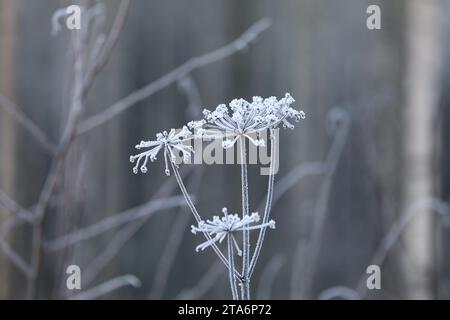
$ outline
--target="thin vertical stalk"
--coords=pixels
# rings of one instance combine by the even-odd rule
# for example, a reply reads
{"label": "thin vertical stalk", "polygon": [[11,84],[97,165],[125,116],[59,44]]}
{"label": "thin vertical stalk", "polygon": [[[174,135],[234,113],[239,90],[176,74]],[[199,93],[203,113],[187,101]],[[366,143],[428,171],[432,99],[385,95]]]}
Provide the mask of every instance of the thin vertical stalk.
{"label": "thin vertical stalk", "polygon": [[[319,195],[314,207],[312,215],[313,219],[309,229],[308,241],[303,242],[299,241],[294,258],[294,267],[292,268],[291,293],[291,297],[298,299],[310,298],[313,282],[314,272],[317,266],[323,234],[323,229],[327,218],[329,198],[330,198],[333,179],[337,169],[337,166],[342,157],[347,140],[350,127],[350,116],[346,109],[340,108],[335,108],[328,114],[330,129],[335,130],[335,137],[324,164],[324,179],[319,191]],[[297,270],[302,270],[301,274]]]}
{"label": "thin vertical stalk", "polygon": [[[183,242],[184,235],[184,231],[188,225],[191,218],[189,215],[189,208],[183,207],[178,214],[179,218],[175,222],[170,232],[173,236],[170,237],[159,260],[157,269],[153,278],[153,285],[148,296],[149,299],[154,300],[162,299],[161,298],[165,290],[172,270],[175,264],[176,257]],[[202,180],[204,172],[203,168],[200,168],[194,172],[194,176],[190,179],[194,179],[189,185],[194,189],[198,190]]]}
{"label": "thin vertical stalk", "polygon": [[38,285],[42,264],[44,254],[43,249],[43,227],[48,210],[51,198],[55,190],[60,173],[64,166],[64,162],[68,151],[71,145],[74,140],[77,122],[83,107],[83,102],[82,98],[83,94],[82,86],[83,82],[83,73],[85,64],[84,53],[85,37],[87,33],[75,33],[72,38],[73,44],[74,63],[73,70],[74,76],[73,83],[74,87],[70,104],[69,114],[67,118],[67,123],[57,150],[53,160],[55,164],[48,174],[42,190],[34,213],[36,218],[33,223],[32,228],[31,267],[31,271],[27,278],[26,299],[31,300],[38,298]]}
{"label": "thin vertical stalk", "polygon": [[229,265],[230,265],[228,275],[229,273],[229,278],[230,284],[233,300],[239,300],[238,290],[237,290],[234,272],[235,268],[234,260],[233,243],[232,235],[228,235],[227,238],[228,253],[228,257]]}
{"label": "thin vertical stalk", "polygon": [[[242,269],[241,290],[242,300],[250,300],[250,292],[249,263],[250,257],[249,253],[250,249],[250,244],[249,231],[245,229],[243,231],[243,258]],[[249,215],[249,208],[248,185],[248,179],[245,138],[241,137],[239,140],[240,145],[241,173],[241,181],[242,203],[242,217]]]}
{"label": "thin vertical stalk", "polygon": [[[180,174],[178,169],[172,161],[170,161],[171,166],[181,191],[194,217],[198,224],[202,220],[183,182]],[[230,269],[229,261],[227,259],[214,242],[211,246],[220,259],[225,265],[226,267]],[[211,236],[207,232],[203,232],[204,236],[209,240],[211,240]],[[234,271],[239,279],[241,277],[240,273],[235,270]]]}
{"label": "thin vertical stalk", "polygon": [[[277,143],[273,128],[270,131],[271,146],[270,165],[268,183],[268,189],[262,224],[268,223],[272,203],[274,186],[274,181],[275,175],[274,170],[276,158],[275,152]],[[262,227],[260,231],[253,255],[250,263],[249,272],[249,278],[251,278],[263,244],[266,230],[267,227]]]}

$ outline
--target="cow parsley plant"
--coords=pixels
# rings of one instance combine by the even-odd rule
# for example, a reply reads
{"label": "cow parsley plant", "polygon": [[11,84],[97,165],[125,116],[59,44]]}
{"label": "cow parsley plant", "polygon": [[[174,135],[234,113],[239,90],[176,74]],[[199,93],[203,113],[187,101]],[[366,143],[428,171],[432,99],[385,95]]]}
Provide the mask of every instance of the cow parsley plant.
{"label": "cow parsley plant", "polygon": [[[130,157],[130,161],[135,164],[132,171],[136,174],[140,171],[146,174],[148,159],[152,162],[156,160],[159,153],[163,153],[165,168],[165,173],[169,176],[173,172],[182,193],[197,223],[191,230],[194,234],[201,233],[205,236],[205,241],[196,247],[196,251],[212,248],[228,269],[230,285],[233,299],[250,299],[250,290],[251,278],[261,250],[267,228],[275,229],[275,221],[269,219],[274,186],[275,148],[277,142],[275,132],[281,126],[285,128],[294,129],[293,121],[297,122],[305,118],[305,113],[290,107],[295,101],[288,92],[283,98],[270,97],[265,99],[254,96],[251,102],[241,99],[234,99],[228,105],[222,104],[218,106],[212,111],[205,109],[203,113],[203,119],[191,121],[179,131],[173,129],[156,134],[156,140],[142,142],[135,147],[139,150],[147,150]],[[241,174],[242,212],[238,214],[229,214],[226,208],[222,209],[223,217],[214,216],[211,220],[204,220],[197,210],[187,190],[180,174],[176,156],[181,154],[183,162],[188,162],[194,150],[189,143],[195,139],[200,139],[206,143],[212,140],[221,139],[223,149],[232,148],[239,142]],[[271,139],[270,170],[268,177],[268,183],[265,208],[262,217],[257,213],[249,213],[248,181],[247,166],[246,141],[257,147],[265,147],[268,143],[262,139],[261,133],[269,131]],[[258,238],[252,253],[249,232],[253,230],[259,230]],[[228,241],[225,255],[219,245],[226,239]],[[241,259],[241,269],[239,272],[235,258],[235,252]],[[238,233],[242,234],[242,245],[239,245]],[[237,282],[240,287],[240,294],[238,290]]]}

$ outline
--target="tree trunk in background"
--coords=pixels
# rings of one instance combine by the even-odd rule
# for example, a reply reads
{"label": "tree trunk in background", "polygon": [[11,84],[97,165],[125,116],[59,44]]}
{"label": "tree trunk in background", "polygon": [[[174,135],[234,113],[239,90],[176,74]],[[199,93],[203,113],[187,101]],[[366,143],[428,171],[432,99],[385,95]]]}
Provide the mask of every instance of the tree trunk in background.
{"label": "tree trunk in background", "polygon": [[[440,76],[439,59],[441,51],[441,41],[439,37],[440,19],[440,1],[419,1],[408,1],[407,8],[407,30],[406,40],[408,56],[405,76],[404,141],[404,171],[403,208],[406,209],[418,200],[434,196],[432,170],[434,137],[433,120],[436,113],[439,94],[438,87]],[[433,248],[434,230],[432,213],[424,210],[409,224],[404,237],[406,253],[403,267],[405,275],[406,287],[406,297],[414,299],[433,299],[432,278],[434,261]]]}
{"label": "tree trunk in background", "polygon": [[[0,71],[0,92],[7,97],[12,99],[14,95],[14,73],[13,69],[14,61],[14,12],[15,2],[6,0],[0,0]],[[13,116],[3,110],[0,110],[0,171],[0,188],[8,194],[12,194],[14,187],[14,157],[15,151],[14,144],[15,128]],[[7,259],[4,255],[0,254],[0,299],[7,299],[9,288],[9,263]],[[4,212],[0,206],[0,226],[6,220],[8,213]]]}
{"label": "tree trunk in background", "polygon": [[[440,102],[440,112],[438,117],[440,124],[440,146],[441,146],[439,162],[437,162],[437,169],[440,181],[439,187],[440,198],[448,203],[450,202],[450,165],[450,153],[444,147],[444,141],[450,141],[450,108],[448,107],[450,103],[450,92],[447,90],[443,90]],[[446,230],[445,226],[442,225],[439,236],[440,246],[437,251],[438,257],[438,265],[439,269],[437,273],[436,281],[438,289],[437,299],[450,299],[450,293],[446,288],[450,283],[450,262],[448,258],[450,255],[450,235]],[[445,50],[445,55],[443,58],[443,70],[450,70],[450,50],[446,45]],[[450,74],[444,72],[443,79],[442,88],[450,87]],[[450,1],[444,2],[444,15],[449,17],[450,11]],[[450,34],[450,21],[445,19],[445,26],[443,30],[443,34]]]}

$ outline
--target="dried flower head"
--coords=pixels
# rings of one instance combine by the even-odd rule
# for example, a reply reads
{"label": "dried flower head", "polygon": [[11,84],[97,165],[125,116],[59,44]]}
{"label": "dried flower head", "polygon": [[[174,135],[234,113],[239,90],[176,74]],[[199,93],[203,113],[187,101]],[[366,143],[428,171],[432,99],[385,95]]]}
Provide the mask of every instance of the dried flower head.
{"label": "dried flower head", "polygon": [[246,215],[241,218],[236,214],[228,214],[227,208],[223,208],[222,211],[224,215],[221,219],[215,215],[212,220],[200,221],[197,226],[191,226],[191,230],[193,234],[200,232],[205,232],[214,237],[213,238],[197,246],[196,251],[203,250],[217,242],[221,243],[225,238],[227,236],[231,236],[235,246],[239,255],[241,255],[241,251],[234,237],[233,233],[237,231],[261,229],[266,227],[275,228],[275,221],[271,220],[269,222],[258,225],[250,225],[259,222],[260,218],[259,214],[255,212],[250,215]]}
{"label": "dried flower head", "polygon": [[197,134],[209,138],[228,138],[221,144],[225,148],[233,147],[237,140],[241,137],[247,139],[256,146],[264,146],[265,142],[259,137],[259,133],[267,129],[272,129],[276,128],[281,124],[286,128],[294,128],[294,126],[289,120],[299,121],[305,118],[305,112],[293,109],[290,105],[295,101],[288,92],[285,97],[279,100],[275,97],[270,97],[265,99],[255,96],[251,102],[241,99],[235,99],[230,102],[228,107],[224,104],[217,106],[215,110],[211,111],[206,109],[203,112],[204,120],[191,122],[187,125],[192,129],[197,129]]}
{"label": "dried flower head", "polygon": [[141,144],[136,145],[136,149],[152,148],[139,154],[130,156],[130,162],[133,163],[136,161],[136,165],[134,166],[133,171],[136,175],[140,171],[145,174],[148,170],[147,167],[147,163],[150,158],[151,163],[157,159],[157,155],[162,148],[164,150],[165,170],[166,175],[170,175],[168,160],[175,164],[176,156],[174,152],[181,152],[184,161],[188,161],[190,158],[193,151],[192,146],[186,145],[183,143],[193,138],[192,132],[185,126],[177,133],[175,129],[171,129],[169,132],[166,131],[156,134],[156,140],[152,141],[141,141]]}

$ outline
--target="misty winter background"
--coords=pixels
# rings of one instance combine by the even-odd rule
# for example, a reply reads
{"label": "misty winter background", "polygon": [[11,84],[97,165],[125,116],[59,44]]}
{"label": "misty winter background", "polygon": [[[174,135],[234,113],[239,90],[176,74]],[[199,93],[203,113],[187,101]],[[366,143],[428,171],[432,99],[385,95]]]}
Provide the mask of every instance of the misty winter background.
{"label": "misty winter background", "polygon": [[[30,119],[48,138],[51,144],[59,145],[72,105],[74,62],[71,43],[72,31],[63,28],[56,36],[51,34],[52,13],[68,4],[94,5],[98,1],[0,0],[0,189],[3,195],[0,210],[0,299],[29,297],[45,299],[68,298],[81,292],[66,290],[67,265],[80,265],[83,291],[125,274],[141,281],[139,288],[134,281],[99,298],[141,299],[180,298],[229,299],[226,268],[220,264],[211,249],[197,254],[194,247],[203,240],[189,232],[194,220],[184,205],[174,205],[119,224],[96,235],[52,251],[47,245],[55,240],[151,201],[181,195],[173,177],[165,177],[163,162],[152,163],[147,174],[133,175],[129,158],[138,142],[199,117],[204,107],[211,108],[239,97],[250,99],[254,95],[282,97],[288,91],[296,100],[295,108],[304,110],[307,116],[293,131],[281,130],[279,183],[272,213],[278,228],[269,231],[252,283],[253,298],[293,299],[326,297],[330,292],[350,297],[377,299],[450,299],[448,208],[450,181],[448,140],[450,136],[449,56],[450,50],[450,1],[426,0],[365,1],[355,0],[292,0],[288,1],[252,0],[131,1],[126,21],[110,59],[92,83],[80,114],[81,123],[196,56],[210,52],[232,42],[260,19],[270,18],[271,26],[240,51],[218,61],[196,69],[82,135],[76,136],[65,158],[42,224],[42,248],[35,279],[26,276],[17,264],[32,265],[33,238],[31,224],[12,212],[15,203],[34,213],[52,162],[52,151],[37,140],[23,119]],[[207,218],[218,214],[224,205],[237,212],[240,207],[239,167],[235,165],[191,165],[182,167],[190,193],[195,194],[200,213]],[[264,199],[266,179],[250,168],[251,210],[255,210]],[[121,1],[104,2],[104,28],[99,21],[94,37],[111,29]],[[381,265],[382,289],[369,291],[365,286],[366,269],[371,263]],[[381,30],[366,29],[366,8],[373,3],[381,7]],[[28,295],[30,281],[35,281],[34,294]]]}

